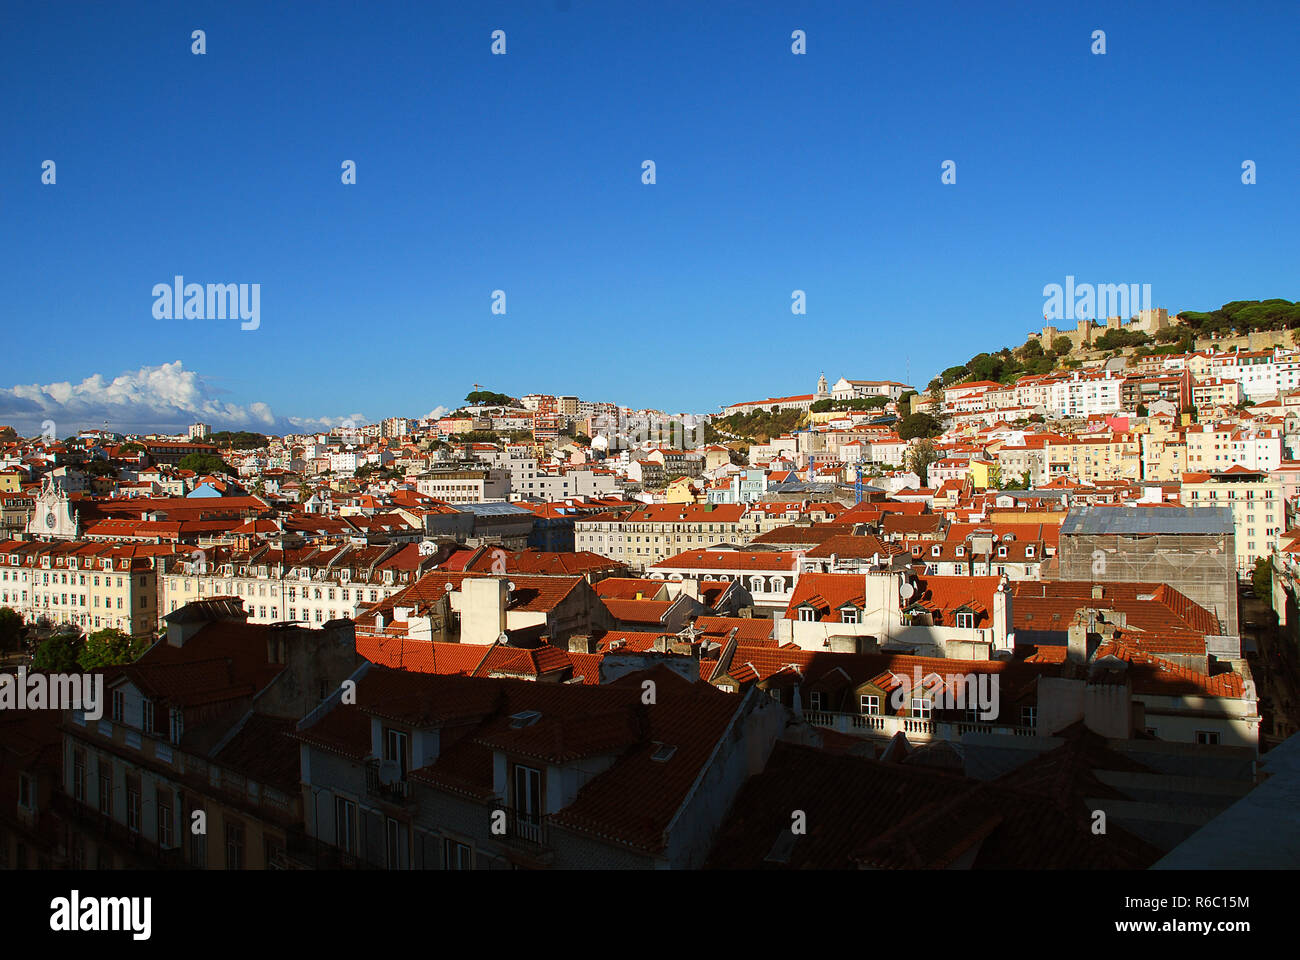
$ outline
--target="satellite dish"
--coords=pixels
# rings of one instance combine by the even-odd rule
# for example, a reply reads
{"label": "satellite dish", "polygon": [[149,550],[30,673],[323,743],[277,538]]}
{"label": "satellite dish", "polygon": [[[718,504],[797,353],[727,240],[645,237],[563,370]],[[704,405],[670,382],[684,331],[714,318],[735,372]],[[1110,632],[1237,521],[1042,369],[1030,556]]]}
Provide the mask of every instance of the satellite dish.
{"label": "satellite dish", "polygon": [[454,588],[452,582],[448,582],[444,584],[444,590],[447,592],[451,592]]}
{"label": "satellite dish", "polygon": [[907,581],[903,581],[900,586],[900,595],[902,599],[906,600],[911,598],[915,592],[915,588],[911,582]]}

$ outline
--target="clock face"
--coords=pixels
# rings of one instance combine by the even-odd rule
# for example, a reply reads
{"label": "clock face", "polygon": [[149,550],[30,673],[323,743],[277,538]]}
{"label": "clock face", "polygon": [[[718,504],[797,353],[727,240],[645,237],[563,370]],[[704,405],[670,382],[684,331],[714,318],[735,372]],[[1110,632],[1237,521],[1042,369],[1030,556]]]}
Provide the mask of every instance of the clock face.
{"label": "clock face", "polygon": [[56,525],[57,521],[53,513],[47,513],[45,517],[45,523],[48,528],[53,529]]}

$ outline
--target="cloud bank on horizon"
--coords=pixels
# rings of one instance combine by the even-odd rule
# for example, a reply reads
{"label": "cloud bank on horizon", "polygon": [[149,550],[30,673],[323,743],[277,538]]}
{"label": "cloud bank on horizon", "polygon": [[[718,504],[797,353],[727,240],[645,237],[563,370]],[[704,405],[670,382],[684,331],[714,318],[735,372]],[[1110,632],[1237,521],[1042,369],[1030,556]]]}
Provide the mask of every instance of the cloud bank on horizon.
{"label": "cloud bank on horizon", "polygon": [[[110,380],[97,373],[75,384],[67,381],[0,388],[0,423],[13,426],[21,436],[40,435],[45,421],[54,421],[56,436],[64,437],[86,429],[106,428],[117,433],[180,433],[196,422],[209,423],[214,430],[245,430],[278,435],[320,431],[349,421],[360,426],[372,421],[357,413],[331,417],[305,418],[276,415],[266,402],[237,403],[228,400],[196,371],[186,370],[180,360],[122,373]],[[429,415],[442,415],[447,408],[439,406]]]}

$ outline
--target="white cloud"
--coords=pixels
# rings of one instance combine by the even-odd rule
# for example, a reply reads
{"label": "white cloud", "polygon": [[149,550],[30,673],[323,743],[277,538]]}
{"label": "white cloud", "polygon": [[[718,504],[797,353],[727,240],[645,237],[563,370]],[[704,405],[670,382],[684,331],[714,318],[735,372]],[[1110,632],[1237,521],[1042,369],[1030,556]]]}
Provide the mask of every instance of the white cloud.
{"label": "white cloud", "polygon": [[0,390],[0,423],[12,425],[22,435],[38,434],[44,420],[54,420],[56,436],[68,436],[82,429],[101,428],[107,421],[108,429],[118,432],[179,432],[195,421],[210,423],[214,429],[241,429],[278,434],[326,429],[349,418],[362,425],[367,419],[357,414],[335,418],[303,419],[277,417],[265,402],[257,401],[242,405],[226,400],[195,371],[184,369],[181,360],[121,374],[110,381],[98,373],[75,384],[70,382],[20,385]]}
{"label": "white cloud", "polygon": [[446,416],[451,412],[451,408],[442,405],[438,405],[426,415],[424,419],[439,419]]}

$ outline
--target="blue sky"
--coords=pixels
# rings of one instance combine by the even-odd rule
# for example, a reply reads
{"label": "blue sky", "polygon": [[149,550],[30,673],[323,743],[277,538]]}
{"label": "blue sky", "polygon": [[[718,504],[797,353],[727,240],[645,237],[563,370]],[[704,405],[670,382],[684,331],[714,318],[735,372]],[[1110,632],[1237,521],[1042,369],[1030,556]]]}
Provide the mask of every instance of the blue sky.
{"label": "blue sky", "polygon": [[[0,422],[184,419],[196,413],[222,425],[283,425],[291,418],[417,416],[459,402],[474,382],[512,394],[537,390],[694,412],[761,395],[810,392],[818,375],[925,381],[977,351],[1017,345],[1042,323],[1043,285],[1062,282],[1150,283],[1156,305],[1205,310],[1229,300],[1299,296],[1295,211],[1300,208],[1300,100],[1293,68],[1300,4],[1280,3],[1023,3],[793,4],[540,0],[528,3],[375,3],[8,3],[0,7],[0,94],[5,104],[0,169],[0,271],[5,331]],[[151,287],[179,273],[189,281],[261,283],[261,328],[242,332],[237,321],[153,319]],[[492,30],[506,30],[507,55],[490,55]],[[793,289],[807,291],[807,316],[791,315]],[[206,30],[207,54],[191,55],[191,30]],[[790,53],[793,29],[807,31],[807,55]],[[1106,30],[1106,55],[1090,54],[1092,30]],[[490,313],[492,290],[506,291],[507,315]],[[1241,184],[1242,160],[1256,161],[1258,184]],[[342,161],[357,162],[357,185],[340,183]],[[957,184],[940,184],[941,163],[957,162]],[[57,184],[40,184],[44,160],[57,162]],[[641,162],[656,162],[657,184],[641,184]]]}

